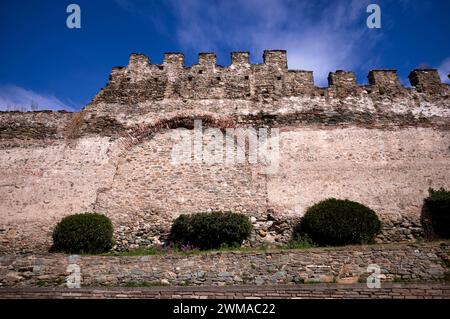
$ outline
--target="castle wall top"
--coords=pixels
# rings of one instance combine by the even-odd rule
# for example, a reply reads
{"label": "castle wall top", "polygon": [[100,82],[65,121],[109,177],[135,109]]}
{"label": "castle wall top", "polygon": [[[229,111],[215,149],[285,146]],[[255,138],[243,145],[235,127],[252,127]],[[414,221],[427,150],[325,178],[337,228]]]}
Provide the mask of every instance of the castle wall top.
{"label": "castle wall top", "polygon": [[[217,58],[215,53],[199,53],[198,62],[190,67],[185,66],[185,59],[183,53],[165,53],[162,65],[151,64],[148,57],[140,53],[134,53],[130,55],[129,64],[125,67],[114,67],[111,73],[109,82],[106,87],[101,90],[93,100],[93,104],[101,102],[112,103],[135,103],[150,100],[160,100],[166,98],[195,99],[213,99],[218,98],[241,99],[279,98],[285,96],[295,96],[313,93],[323,89],[314,86],[313,72],[301,70],[288,70],[286,50],[265,50],[263,56],[263,64],[249,64],[250,52],[231,52],[231,65],[224,67],[217,64]],[[450,93],[449,85],[442,83],[436,69],[414,69],[409,76],[410,83],[417,92],[432,94]],[[394,94],[408,90],[400,84],[396,70],[386,69],[369,71],[367,91]],[[355,73],[346,71],[338,70],[329,73],[328,80],[329,90],[349,94],[361,92],[361,87],[357,83]]]}

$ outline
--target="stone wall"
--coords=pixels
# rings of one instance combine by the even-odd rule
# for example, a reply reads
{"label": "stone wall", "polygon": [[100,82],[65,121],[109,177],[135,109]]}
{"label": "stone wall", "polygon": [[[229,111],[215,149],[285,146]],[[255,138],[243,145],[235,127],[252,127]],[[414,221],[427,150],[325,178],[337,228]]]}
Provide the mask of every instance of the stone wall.
{"label": "stone wall", "polygon": [[222,209],[243,212],[252,218],[256,230],[251,240],[252,245],[262,242],[279,243],[289,241],[293,225],[309,206],[328,197],[346,198],[364,203],[376,211],[382,220],[384,228],[380,241],[412,240],[421,236],[420,217],[423,201],[429,188],[450,187],[450,168],[449,131],[439,131],[429,128],[407,128],[399,130],[378,130],[354,127],[340,128],[291,128],[280,131],[280,164],[276,174],[261,174],[261,166],[253,164],[228,165],[222,164],[171,164],[171,149],[174,142],[174,131],[168,131],[141,142],[124,151],[119,140],[96,136],[79,138],[73,145],[64,141],[45,147],[16,147],[0,151],[0,166],[2,173],[0,187],[0,210],[2,214],[0,229],[0,252],[46,251],[51,245],[51,232],[55,224],[65,215],[94,210],[105,214],[111,218],[115,227],[116,248],[121,250],[160,242],[167,236],[172,220],[180,214]]}
{"label": "stone wall", "polygon": [[[289,96],[358,95],[364,90],[375,95],[406,95],[408,90],[400,85],[395,70],[373,70],[368,74],[369,86],[362,88],[357,86],[355,74],[339,70],[329,74],[329,90],[320,90],[314,86],[313,73],[309,71],[299,70],[288,70],[287,53],[283,50],[265,50],[262,64],[249,64],[249,52],[232,52],[231,57],[231,65],[224,67],[216,64],[216,57],[214,53],[199,53],[198,63],[186,68],[184,64],[184,55],[180,53],[165,53],[163,64],[159,65],[151,64],[149,58],[142,54],[131,54],[128,66],[113,68],[108,83],[97,95],[93,100],[93,104],[116,104],[133,105],[151,100],[176,99],[194,100],[201,99],[256,100],[265,100],[269,98],[277,98]],[[443,93],[449,89],[441,83],[436,70],[414,70],[409,77],[412,85],[422,92]]]}
{"label": "stone wall", "polygon": [[421,235],[420,212],[429,187],[450,187],[450,176],[444,172],[449,171],[450,155],[449,148],[450,134],[423,128],[415,128],[393,131],[356,128],[328,129],[289,128],[280,132],[280,150],[281,158],[278,170],[273,174],[262,174],[262,166],[255,164],[237,165],[215,164],[181,164],[175,165],[171,163],[171,150],[174,143],[174,131],[160,134],[135,146],[119,159],[113,183],[99,191],[94,209],[109,215],[118,226],[117,235],[118,245],[125,248],[132,238],[132,244],[150,244],[155,238],[164,238],[170,228],[172,220],[182,213],[192,213],[211,210],[230,210],[244,213],[253,218],[256,231],[254,241],[271,243],[289,241],[293,225],[309,206],[328,197],[346,198],[366,204],[377,212],[384,224],[384,230],[380,240],[392,241],[411,240]]}
{"label": "stone wall", "polygon": [[106,299],[236,299],[450,299],[450,284],[427,283],[417,284],[396,284],[386,283],[379,289],[368,288],[365,284],[336,284],[286,285],[266,286],[262,287],[248,286],[204,287],[166,287],[112,288],[92,288],[70,289],[59,288],[55,289],[41,288],[6,288],[0,289],[0,299]]}
{"label": "stone wall", "polygon": [[450,246],[448,242],[423,244],[401,244],[380,246],[333,248],[256,252],[215,252],[190,255],[176,254],[128,257],[120,256],[69,256],[60,254],[24,255],[5,255],[0,257],[0,284],[5,287],[65,286],[67,275],[68,264],[77,264],[81,269],[82,287],[145,285],[200,286],[298,284],[325,282],[348,283],[366,282],[367,277],[374,272],[367,269],[372,263],[379,266],[382,283],[397,281],[423,281],[427,282],[447,279],[449,274],[449,258]]}
{"label": "stone wall", "polygon": [[30,144],[36,145],[36,144],[45,146],[54,143],[56,139],[60,139],[64,137],[64,131],[71,119],[74,113],[63,111],[48,111],[18,112],[14,111],[6,112],[0,111],[0,149],[9,148],[19,146],[26,146]]}
{"label": "stone wall", "polygon": [[75,212],[92,211],[92,202],[95,202],[98,190],[110,181],[114,175],[115,166],[109,161],[109,139],[104,137],[93,137],[79,140],[75,145],[61,141],[45,146],[35,146],[17,147],[0,150],[0,211],[1,215],[0,224],[0,253],[13,252],[47,251],[51,244],[51,231],[58,221],[64,216]]}
{"label": "stone wall", "polygon": [[[450,187],[450,90],[448,85],[440,82],[436,70],[415,70],[410,74],[411,88],[401,86],[394,70],[375,70],[368,73],[369,85],[359,86],[352,72],[337,71],[330,73],[328,88],[314,87],[312,72],[288,70],[285,51],[265,51],[263,64],[251,65],[245,52],[232,53],[232,64],[227,67],[216,66],[214,54],[200,54],[198,64],[185,68],[182,54],[166,54],[162,65],[153,65],[141,54],[131,54],[129,66],[113,69],[109,82],[81,112],[0,112],[0,253],[46,251],[51,243],[51,230],[62,217],[69,214],[95,210],[110,216],[115,226],[116,249],[121,250],[160,243],[166,237],[172,220],[180,214],[220,209],[243,212],[251,218],[256,229],[248,245],[288,242],[294,224],[310,205],[328,197],[347,198],[370,206],[382,218],[384,229],[378,241],[398,241],[419,239],[422,233],[419,222],[423,201],[429,188]],[[194,164],[172,165],[171,157],[178,127],[192,130],[194,119],[202,119],[205,128],[279,128],[280,154],[279,170],[272,174],[264,173],[261,164]]]}

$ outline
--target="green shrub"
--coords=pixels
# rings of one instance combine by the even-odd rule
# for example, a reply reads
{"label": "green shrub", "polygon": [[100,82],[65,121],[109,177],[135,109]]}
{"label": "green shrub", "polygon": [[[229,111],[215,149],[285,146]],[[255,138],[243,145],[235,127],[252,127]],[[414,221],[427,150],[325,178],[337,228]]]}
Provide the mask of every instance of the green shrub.
{"label": "green shrub", "polygon": [[180,215],[174,222],[171,229],[170,240],[177,245],[188,245],[202,250],[211,249],[215,249],[226,246],[231,247],[240,246],[244,240],[248,238],[252,230],[252,226],[248,218],[242,214],[227,212],[214,212],[210,213],[199,213],[191,215]]}
{"label": "green shrub", "polygon": [[83,214],[77,214],[64,217],[56,226],[52,234],[53,240],[53,244],[51,251],[57,252],[76,253],[101,253],[109,251],[113,245],[113,227],[109,218],[103,215],[95,213],[85,213]]}
{"label": "green shrub", "polygon": [[294,237],[309,237],[315,244],[323,246],[335,246],[351,244],[371,243],[376,235],[381,231],[381,224],[375,212],[369,208],[359,203],[348,200],[340,200],[332,198],[320,202],[310,207],[294,230]]}
{"label": "green shrub", "polygon": [[421,219],[423,227],[427,230],[429,230],[436,235],[442,238],[450,238],[450,191],[446,191],[446,190],[442,188],[438,190],[429,189],[429,196],[425,200],[424,215],[422,219]]}
{"label": "green shrub", "polygon": [[176,218],[172,225],[169,237],[170,241],[178,245],[188,244],[192,239],[193,235],[193,231],[191,225],[192,215],[187,215],[183,214]]}

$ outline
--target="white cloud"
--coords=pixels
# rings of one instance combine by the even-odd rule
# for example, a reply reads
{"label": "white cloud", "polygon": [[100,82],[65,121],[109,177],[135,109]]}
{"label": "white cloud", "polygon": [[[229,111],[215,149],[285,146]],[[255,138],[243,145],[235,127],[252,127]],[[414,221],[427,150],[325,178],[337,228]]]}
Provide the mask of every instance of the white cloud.
{"label": "white cloud", "polygon": [[441,63],[438,67],[438,71],[442,81],[448,83],[450,83],[450,79],[448,78],[448,74],[450,74],[450,57],[447,58],[441,62]]}
{"label": "white cloud", "polygon": [[74,109],[53,95],[49,94],[41,94],[18,86],[12,85],[0,85],[0,110],[16,109],[23,108],[29,110],[32,104],[36,106],[40,110],[72,110]]}
{"label": "white cloud", "polygon": [[338,69],[352,70],[369,61],[370,51],[380,38],[380,33],[367,28],[365,23],[367,16],[366,7],[369,2],[356,0],[350,1],[332,1],[328,2],[310,1],[306,2],[258,0],[236,1],[219,1],[212,4],[203,1],[187,0],[182,2],[171,0],[171,5],[176,9],[176,37],[184,49],[195,51],[215,51],[219,49],[234,50],[248,50],[261,56],[264,49],[286,49],[288,53],[288,62],[291,69],[302,69],[313,70],[316,84],[325,85],[328,72]]}

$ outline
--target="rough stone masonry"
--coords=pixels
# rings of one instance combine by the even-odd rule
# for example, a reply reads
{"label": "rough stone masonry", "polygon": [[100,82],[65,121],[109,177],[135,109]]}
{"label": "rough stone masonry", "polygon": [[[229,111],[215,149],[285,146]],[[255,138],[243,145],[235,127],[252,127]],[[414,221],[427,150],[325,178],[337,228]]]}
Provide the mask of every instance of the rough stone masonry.
{"label": "rough stone masonry", "polygon": [[[368,76],[368,85],[358,85],[354,73],[339,70],[329,74],[329,87],[315,87],[312,71],[288,70],[286,50],[264,51],[263,64],[250,64],[248,52],[232,52],[231,65],[224,67],[216,64],[216,54],[200,53],[198,63],[186,68],[181,53],[166,53],[162,65],[152,64],[143,54],[131,54],[128,67],[113,67],[108,83],[81,112],[0,112],[0,253],[45,252],[51,246],[51,230],[63,216],[86,211],[97,211],[111,217],[115,227],[116,249],[121,250],[156,244],[165,239],[172,221],[180,214],[214,210],[230,210],[245,213],[250,217],[256,229],[248,245],[286,242],[290,238],[292,226],[311,204],[330,197],[354,200],[371,207],[383,221],[383,234],[377,239],[382,242],[413,240],[422,236],[420,217],[423,201],[430,188],[450,187],[450,85],[442,83],[436,70],[430,69],[413,70],[409,76],[411,87],[402,87],[394,70],[372,70]],[[276,174],[262,174],[261,163],[227,164],[171,164],[171,152],[176,139],[175,128],[191,130],[195,119],[202,120],[203,127],[278,128],[279,134],[280,164]]]}
{"label": "rough stone masonry", "polygon": [[0,256],[0,290],[6,287],[65,287],[69,273],[67,265],[74,264],[80,266],[81,287],[96,287],[103,286],[112,287],[136,285],[141,286],[147,285],[195,286],[258,285],[272,285],[314,283],[367,283],[367,278],[375,273],[368,269],[368,265],[375,264],[379,267],[379,278],[383,285],[391,281],[435,283],[449,279],[449,264],[450,242],[407,243],[384,245],[360,246],[351,246],[335,248],[321,248],[297,250],[282,250],[235,252],[212,252],[191,255],[173,254],[146,256],[87,256],[56,254],[25,254]]}

